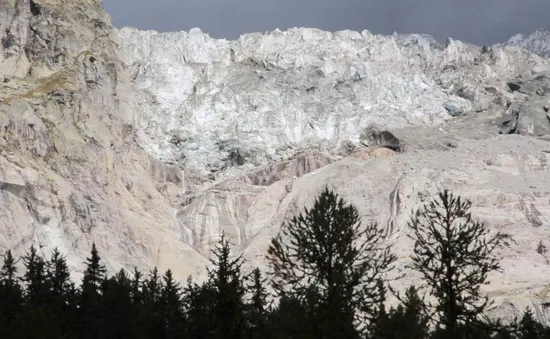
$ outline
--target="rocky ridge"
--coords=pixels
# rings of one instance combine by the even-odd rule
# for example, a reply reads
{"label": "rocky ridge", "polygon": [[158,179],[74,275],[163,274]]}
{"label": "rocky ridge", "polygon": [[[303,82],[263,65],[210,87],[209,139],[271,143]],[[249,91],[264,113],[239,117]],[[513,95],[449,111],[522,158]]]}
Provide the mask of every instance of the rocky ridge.
{"label": "rocky ridge", "polygon": [[[378,222],[400,257],[396,272],[406,272],[410,248],[406,224],[412,210],[443,188],[450,188],[474,200],[474,214],[509,237],[502,251],[504,272],[494,276],[486,291],[498,301],[494,313],[511,317],[527,304],[533,306],[541,320],[547,320],[543,303],[548,300],[548,246],[550,219],[550,118],[550,62],[539,49],[545,36],[539,35],[523,45],[511,41],[500,45],[480,47],[449,39],[444,46],[423,35],[380,36],[350,31],[331,33],[307,28],[246,35],[235,41],[215,40],[195,28],[189,32],[161,33],[126,28],[116,31],[99,1],[8,0],[0,5],[0,112],[0,163],[0,250],[11,248],[20,254],[34,243],[46,254],[56,245],[69,256],[71,268],[79,270],[92,241],[96,241],[111,270],[135,265],[173,269],[180,279],[203,270],[212,245],[224,230],[237,251],[243,253],[249,264],[265,268],[263,256],[270,237],[276,234],[283,220],[310,203],[321,186],[327,184],[358,206],[365,222]],[[415,281],[410,275],[398,287]]]}

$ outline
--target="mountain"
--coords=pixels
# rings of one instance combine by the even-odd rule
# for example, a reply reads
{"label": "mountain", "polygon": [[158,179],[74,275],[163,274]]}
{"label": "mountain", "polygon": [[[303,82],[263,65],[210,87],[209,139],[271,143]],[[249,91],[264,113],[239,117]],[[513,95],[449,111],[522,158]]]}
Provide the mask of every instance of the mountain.
{"label": "mountain", "polygon": [[550,32],[545,30],[539,29],[527,37],[521,34],[518,34],[510,38],[507,42],[495,45],[496,47],[505,46],[513,46],[522,48],[534,53],[540,56],[548,58],[550,57]]}
{"label": "mountain", "polygon": [[[351,31],[331,32],[302,28],[244,35],[234,41],[213,39],[196,28],[188,32],[161,33],[130,28],[115,29],[99,1],[6,0],[0,4],[0,75],[3,81],[0,91],[0,202],[0,251],[10,248],[20,255],[33,243],[47,255],[56,246],[69,255],[70,266],[78,272],[94,240],[111,271],[136,265],[172,269],[180,280],[193,273],[201,276],[213,245],[223,231],[249,264],[265,268],[263,257],[269,241],[284,220],[311,203],[319,189],[328,184],[358,207],[364,222],[378,222],[400,258],[396,273],[407,272],[411,246],[406,225],[412,211],[441,189],[449,188],[473,200],[475,216],[507,235],[506,245],[501,251],[503,272],[492,276],[486,291],[497,301],[496,315],[511,316],[529,304],[545,322],[544,303],[550,299],[547,279],[550,269],[546,248],[550,234],[550,61],[539,54],[539,49],[511,43],[481,47],[449,39],[443,46],[424,34],[383,36]],[[396,284],[399,289],[417,280],[410,274]]]}

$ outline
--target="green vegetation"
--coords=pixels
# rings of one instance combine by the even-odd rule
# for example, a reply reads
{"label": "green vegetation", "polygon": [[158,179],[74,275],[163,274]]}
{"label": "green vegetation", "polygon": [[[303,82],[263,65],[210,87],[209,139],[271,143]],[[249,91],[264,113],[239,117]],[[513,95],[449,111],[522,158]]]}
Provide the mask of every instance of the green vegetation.
{"label": "green vegetation", "polygon": [[[243,273],[243,258],[231,256],[229,242],[223,236],[213,252],[214,257],[205,282],[197,285],[190,277],[184,285],[176,282],[170,269],[162,274],[155,268],[145,274],[136,268],[133,272],[120,271],[112,277],[108,276],[96,247],[92,247],[81,284],[77,286],[70,280],[66,260],[57,249],[48,259],[41,258],[33,247],[22,259],[24,272],[17,272],[15,258],[7,250],[0,272],[0,338],[91,339],[148,338],[171,339],[180,338],[215,339],[219,338],[274,339],[302,338],[429,339],[449,338],[458,339],[550,339],[550,329],[538,323],[532,311],[527,309],[520,320],[505,326],[484,316],[489,301],[478,290],[486,282],[487,274],[500,266],[492,251],[500,244],[500,235],[491,237],[482,223],[473,221],[469,213],[471,203],[445,191],[418,211],[409,224],[415,244],[412,265],[424,279],[426,285],[409,287],[403,296],[397,295],[400,303],[390,308],[385,305],[389,289],[385,274],[396,260],[389,247],[384,246],[380,232],[375,225],[361,226],[357,209],[327,188],[319,194],[312,207],[283,225],[280,235],[272,240],[267,256],[270,270],[265,278],[258,269]],[[266,281],[270,282],[275,298],[270,298]],[[433,304],[425,302],[425,297],[431,297]]]}

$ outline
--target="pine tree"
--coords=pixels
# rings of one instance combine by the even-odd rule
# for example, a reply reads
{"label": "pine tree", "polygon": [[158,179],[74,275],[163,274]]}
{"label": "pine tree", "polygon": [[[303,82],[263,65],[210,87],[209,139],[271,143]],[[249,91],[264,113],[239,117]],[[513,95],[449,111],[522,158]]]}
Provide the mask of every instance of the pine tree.
{"label": "pine tree", "polygon": [[321,300],[318,289],[314,286],[310,286],[310,288],[306,289],[303,295],[284,295],[280,298],[277,306],[267,314],[267,333],[269,338],[277,339],[300,338],[323,338],[323,332],[318,320],[320,316],[318,313],[321,308],[318,302]]}
{"label": "pine tree", "polygon": [[17,272],[16,263],[14,257],[9,249],[4,256],[4,261],[0,273],[0,338],[17,338],[21,334],[14,325],[23,308],[23,292]]}
{"label": "pine tree", "polygon": [[186,321],[186,338],[207,339],[217,338],[216,336],[217,332],[215,326],[216,306],[217,292],[214,286],[207,282],[201,285],[196,284],[189,276],[184,290],[183,299]]}
{"label": "pine tree", "polygon": [[95,244],[93,242],[90,257],[86,258],[86,269],[83,277],[78,306],[78,314],[79,318],[77,324],[77,333],[80,338],[86,339],[91,338],[95,339],[99,338],[103,326],[102,321],[102,298],[101,287],[106,278],[106,270],[102,262]]}
{"label": "pine tree", "polygon": [[264,284],[266,280],[263,278],[259,269],[255,268],[249,276],[251,283],[247,286],[248,292],[251,296],[247,309],[248,311],[248,333],[247,338],[267,338],[266,327],[268,306],[267,299],[268,295],[267,290]]}
{"label": "pine tree", "polygon": [[130,279],[123,268],[114,276],[103,281],[101,288],[102,292],[101,309],[101,321],[102,327],[101,334],[101,338],[107,339],[130,338],[136,338],[137,333],[136,328],[136,323],[134,307],[131,297],[131,286]]}
{"label": "pine tree", "polygon": [[135,267],[133,272],[133,276],[130,283],[131,287],[131,297],[134,304],[143,304],[143,299],[142,282],[143,274]]}
{"label": "pine tree", "polygon": [[518,325],[518,339],[546,339],[550,338],[550,334],[547,328],[546,328],[541,324],[537,321],[531,309],[527,307]]}
{"label": "pine tree", "polygon": [[418,292],[415,286],[411,286],[407,290],[402,304],[398,306],[395,310],[391,312],[390,316],[397,329],[399,334],[396,338],[403,338],[404,335],[410,339],[419,339],[426,338],[429,332],[429,318],[426,314],[426,309],[424,301],[418,294]]}
{"label": "pine tree", "polygon": [[38,255],[34,246],[31,246],[30,251],[22,258],[26,269],[23,279],[26,285],[26,303],[32,303],[36,306],[44,304],[48,302],[49,290],[49,282],[46,276],[46,263],[44,259]]}
{"label": "pine tree", "polygon": [[215,326],[214,331],[216,338],[240,338],[244,335],[245,325],[245,310],[244,297],[246,292],[241,271],[243,260],[240,255],[231,260],[231,252],[229,243],[224,234],[222,234],[220,241],[213,250],[214,259],[211,260],[212,268],[208,268],[208,284],[213,287],[215,292],[214,313],[214,317],[213,321]]}
{"label": "pine tree", "polygon": [[148,278],[143,282],[143,297],[144,309],[148,320],[147,333],[147,337],[151,338],[165,333],[165,326],[162,314],[161,293],[163,288],[163,284],[158,272],[158,268],[155,267],[149,274]]}
{"label": "pine tree", "polygon": [[320,317],[316,320],[323,331],[325,337],[343,336],[351,339],[359,336],[355,324],[364,323],[364,315],[372,315],[375,307],[382,299],[377,283],[391,267],[396,258],[383,243],[382,233],[374,223],[362,228],[356,206],[348,204],[341,198],[326,187],[315,200],[313,206],[284,224],[278,236],[271,241],[267,258],[272,270],[272,285],[279,296],[292,295],[300,296],[313,285],[319,289],[320,300],[318,313]]}
{"label": "pine tree", "polygon": [[24,298],[25,302],[25,306],[17,322],[19,327],[24,332],[23,336],[30,337],[37,337],[58,338],[62,333],[62,320],[54,317],[53,314],[52,294],[47,276],[45,260],[38,254],[34,246],[31,246],[30,251],[23,257],[23,261],[25,268],[25,272],[23,278],[25,289]]}
{"label": "pine tree", "polygon": [[472,202],[457,197],[445,190],[435,199],[418,211],[409,224],[415,244],[412,258],[413,266],[421,275],[429,291],[437,300],[435,308],[439,329],[443,336],[449,338],[460,338],[459,327],[464,329],[480,325],[484,312],[490,304],[487,297],[480,294],[480,287],[487,282],[487,274],[500,269],[499,261],[493,257],[493,252],[500,243],[500,235],[489,237],[488,231],[484,224],[473,220],[469,211]]}
{"label": "pine tree", "polygon": [[382,310],[373,321],[374,328],[372,329],[371,338],[396,339],[406,338],[411,339],[427,339],[429,335],[429,318],[426,314],[424,301],[419,297],[418,292],[414,286],[410,286],[407,290],[401,304],[398,305],[397,308],[391,308],[387,314],[382,307]]}
{"label": "pine tree", "polygon": [[54,319],[60,324],[60,331],[59,338],[74,338],[73,325],[75,321],[76,305],[77,301],[74,293],[75,287],[70,278],[70,273],[65,258],[56,247],[46,265],[46,277],[50,291],[49,301],[51,314]]}
{"label": "pine tree", "polygon": [[162,316],[165,320],[165,337],[170,339],[183,337],[184,333],[185,321],[182,300],[182,287],[175,281],[171,270],[167,270],[163,277],[163,287],[161,292],[160,301],[162,309]]}
{"label": "pine tree", "polygon": [[56,247],[52,253],[51,257],[47,264],[47,270],[46,274],[47,276],[48,284],[51,288],[52,294],[63,298],[67,297],[71,288],[73,284],[70,279],[70,274],[65,257],[61,253]]}
{"label": "pine tree", "polygon": [[388,313],[386,309],[386,289],[382,281],[380,279],[378,282],[378,286],[380,297],[380,299],[375,307],[373,307],[373,313],[369,328],[368,329],[369,335],[369,339],[386,339],[393,338],[393,330],[391,321]]}

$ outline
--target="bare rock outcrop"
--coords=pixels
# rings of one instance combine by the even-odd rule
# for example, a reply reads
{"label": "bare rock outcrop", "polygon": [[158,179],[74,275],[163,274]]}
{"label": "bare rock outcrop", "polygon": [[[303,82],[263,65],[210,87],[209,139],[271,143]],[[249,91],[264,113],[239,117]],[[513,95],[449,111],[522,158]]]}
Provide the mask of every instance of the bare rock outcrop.
{"label": "bare rock outcrop", "polygon": [[[183,184],[182,171],[152,158],[133,141],[135,116],[130,101],[131,83],[118,49],[118,37],[100,1],[90,0],[71,1],[27,0],[8,0],[0,2],[0,73],[3,81],[0,90],[0,252],[10,248],[19,256],[33,244],[47,256],[55,246],[68,255],[68,262],[77,275],[94,240],[106,258],[110,272],[122,267],[145,266],[172,267],[181,278],[200,269],[207,261],[181,239],[180,223],[175,217],[176,198]],[[189,263],[182,266],[179,261]]]}

